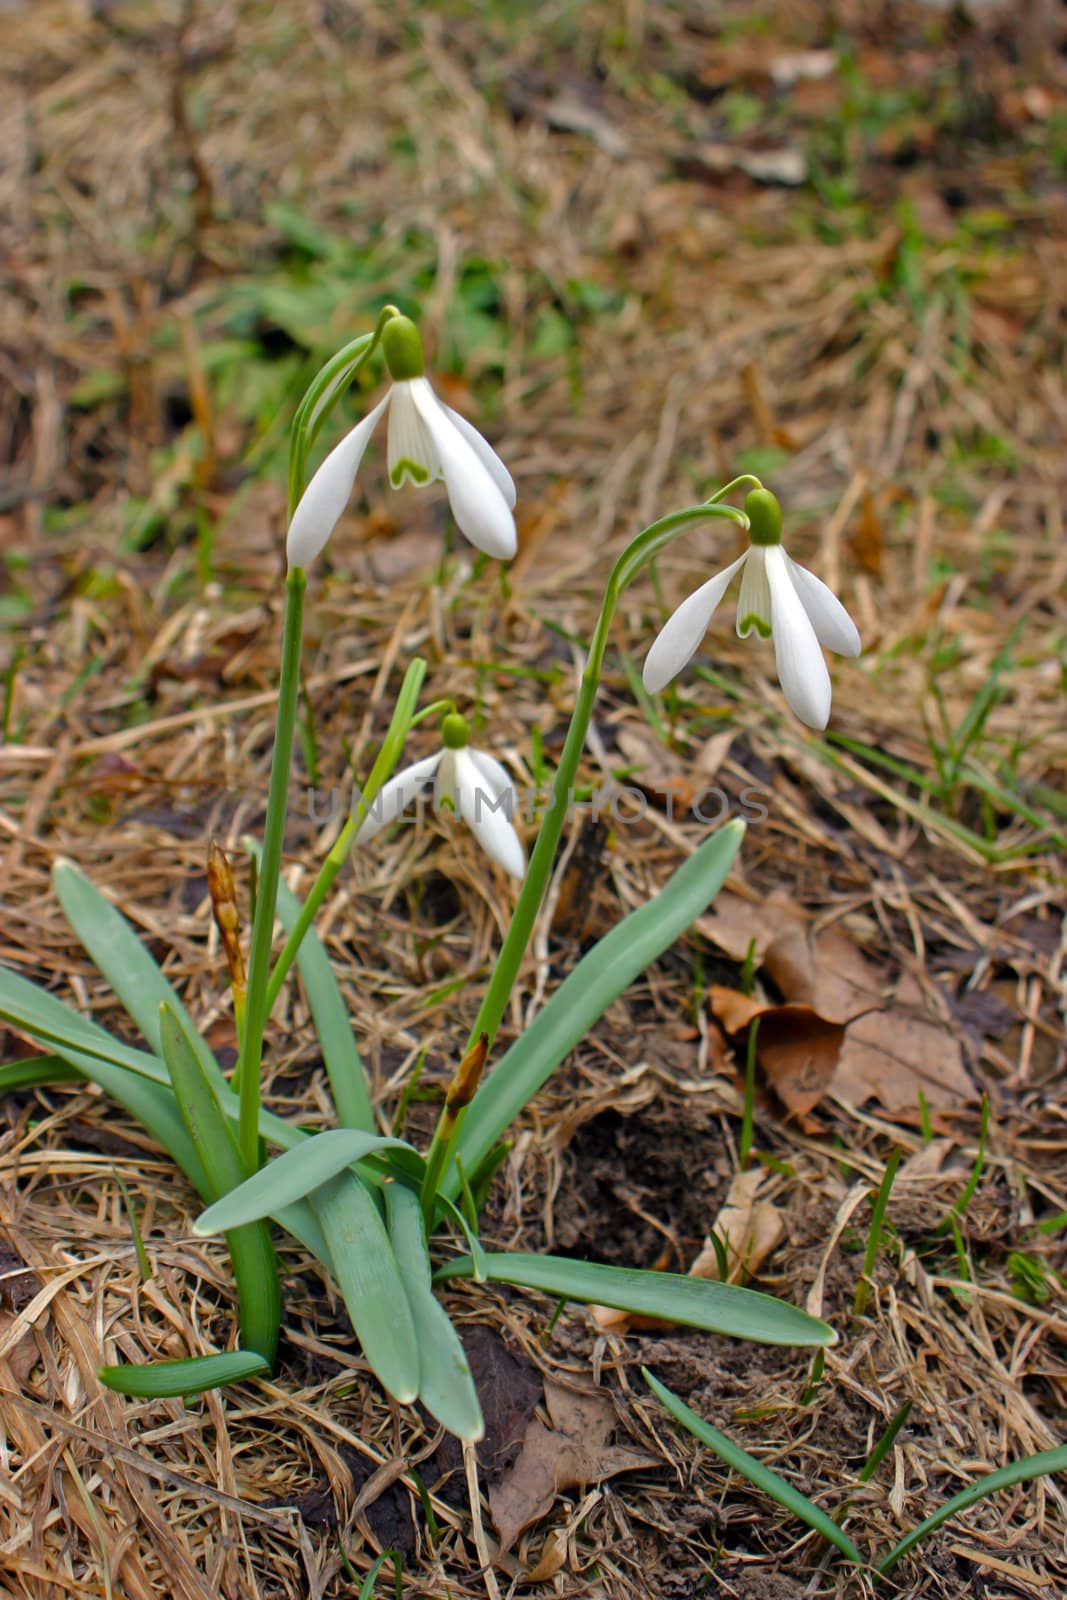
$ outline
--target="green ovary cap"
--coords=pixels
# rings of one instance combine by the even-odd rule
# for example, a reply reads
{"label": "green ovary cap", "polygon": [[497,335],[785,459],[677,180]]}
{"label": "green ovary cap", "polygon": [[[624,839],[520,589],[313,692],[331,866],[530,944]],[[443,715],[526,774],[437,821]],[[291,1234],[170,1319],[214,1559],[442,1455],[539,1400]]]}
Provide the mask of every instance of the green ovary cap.
{"label": "green ovary cap", "polygon": [[407,316],[397,315],[389,319],[382,330],[381,343],[387,367],[394,381],[404,381],[424,376],[425,364],[421,338],[415,323]]}
{"label": "green ovary cap", "polygon": [[441,732],[443,743],[447,748],[455,750],[465,748],[469,742],[469,729],[465,718],[457,713],[449,713],[443,719],[441,725]]}
{"label": "green ovary cap", "polygon": [[780,544],[782,519],[780,506],[775,496],[768,490],[761,487],[750,492],[745,498],[744,509],[750,521],[749,537],[752,544],[759,546],[770,546]]}

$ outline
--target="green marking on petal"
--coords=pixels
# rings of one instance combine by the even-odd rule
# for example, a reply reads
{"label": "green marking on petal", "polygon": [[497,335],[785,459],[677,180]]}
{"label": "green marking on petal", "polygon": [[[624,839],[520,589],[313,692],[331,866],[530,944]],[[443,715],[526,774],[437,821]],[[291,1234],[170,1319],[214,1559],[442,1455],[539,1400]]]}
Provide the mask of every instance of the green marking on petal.
{"label": "green marking on petal", "polygon": [[401,458],[391,469],[390,478],[394,488],[399,488],[404,480],[405,476],[409,476],[416,485],[424,485],[430,481],[430,475],[426,468],[408,458]]}
{"label": "green marking on petal", "polygon": [[748,637],[751,632],[756,631],[762,639],[769,639],[772,635],[771,625],[763,618],[755,613],[750,613],[738,621],[737,629],[739,636],[743,638]]}
{"label": "green marking on petal", "polygon": [[437,808],[439,812],[446,811],[454,815],[456,814],[456,807],[452,798],[447,795],[442,795],[438,803]]}

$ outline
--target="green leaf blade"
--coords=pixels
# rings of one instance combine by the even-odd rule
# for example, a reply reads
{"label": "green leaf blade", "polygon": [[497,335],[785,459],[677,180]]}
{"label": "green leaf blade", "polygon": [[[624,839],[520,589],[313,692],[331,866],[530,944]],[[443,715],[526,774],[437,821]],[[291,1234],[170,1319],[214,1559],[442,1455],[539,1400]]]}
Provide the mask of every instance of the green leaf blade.
{"label": "green leaf blade", "polygon": [[[566,1299],[609,1306],[755,1342],[807,1348],[834,1344],[837,1336],[832,1328],[788,1303],[759,1292],[724,1283],[672,1273],[649,1272],[560,1257],[514,1252],[486,1253],[482,1266],[489,1281],[520,1285]],[[470,1256],[451,1260],[436,1272],[436,1281],[474,1275]]]}
{"label": "green leaf blade", "polygon": [[109,1389],[132,1398],[162,1398],[191,1396],[232,1383],[243,1381],[268,1372],[271,1366],[262,1354],[248,1350],[237,1350],[181,1360],[155,1362],[142,1365],[124,1364],[101,1367],[97,1376]]}
{"label": "green leaf blade", "polygon": [[[303,936],[296,958],[307,1001],[314,1023],[339,1121],[344,1126],[374,1132],[375,1121],[365,1072],[345,1005],[326,950],[312,927]],[[280,881],[276,910],[287,935],[291,932],[300,914],[300,900]]]}
{"label": "green leaf blade", "polygon": [[921,1541],[957,1514],[984,1498],[1003,1489],[1047,1475],[1067,1471],[1067,1445],[1063,1445],[1021,1459],[985,1476],[952,1497],[901,1540],[877,1566],[877,1571],[885,1576],[898,1561]]}
{"label": "green leaf blade", "polygon": [[467,1357],[457,1331],[433,1293],[431,1265],[423,1229],[421,1204],[416,1192],[394,1182],[385,1188],[388,1226],[409,1303],[419,1349],[419,1399],[439,1422],[460,1439],[475,1443],[484,1436],[484,1420]]}
{"label": "green leaf blade", "polygon": [[[212,1197],[216,1199],[245,1179],[245,1169],[233,1129],[223,1113],[195,1049],[178,1016],[165,1002],[161,1007],[160,1039],[179,1108],[191,1139],[203,1163]],[[226,1238],[237,1285],[241,1334],[244,1344],[273,1364],[280,1330],[281,1309],[277,1262],[267,1222],[259,1221],[228,1230]]]}
{"label": "green leaf blade", "polygon": [[57,1053],[37,1055],[5,1063],[0,1066],[0,1095],[11,1092],[56,1084],[82,1081],[82,1075]]}
{"label": "green leaf blade", "polygon": [[345,1169],[313,1192],[308,1200],[324,1235],[333,1263],[335,1277],[365,1356],[385,1389],[403,1404],[415,1400],[419,1390],[419,1355],[413,1320],[396,1254],[374,1197],[355,1175]]}
{"label": "green leaf blade", "polygon": [[124,916],[71,861],[61,859],[54,864],[52,876],[56,894],[73,930],[154,1053],[161,1056],[160,1009],[166,1004],[179,1020],[197,1055],[207,1079],[217,1085],[225,1081],[215,1057],[195,1028],[179,996]]}
{"label": "green leaf blade", "polygon": [[0,1019],[33,1038],[50,1045],[57,1055],[82,1079],[96,1084],[159,1142],[202,1196],[209,1198],[209,1183],[200,1158],[184,1125],[162,1061],[124,1045],[53,996],[6,969],[0,967]]}
{"label": "green leaf blade", "polygon": [[402,1140],[365,1132],[359,1128],[331,1129],[309,1137],[225,1193],[197,1219],[193,1230],[201,1237],[274,1214],[277,1210],[302,1200],[328,1180],[369,1155],[388,1150],[415,1151]]}
{"label": "green leaf blade", "polygon": [[469,1175],[475,1175],[511,1122],[618,996],[704,912],[726,878],[743,840],[744,824],[735,820],[714,833],[675,873],[669,882],[652,900],[627,916],[588,952],[492,1070],[469,1106],[441,1190],[454,1199],[460,1187],[456,1157]]}

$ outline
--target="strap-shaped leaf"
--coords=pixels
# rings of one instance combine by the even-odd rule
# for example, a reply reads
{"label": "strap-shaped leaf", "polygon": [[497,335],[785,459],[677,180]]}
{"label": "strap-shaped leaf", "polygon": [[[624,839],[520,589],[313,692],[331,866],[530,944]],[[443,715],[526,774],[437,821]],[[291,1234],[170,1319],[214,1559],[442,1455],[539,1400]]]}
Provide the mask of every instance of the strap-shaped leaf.
{"label": "strap-shaped leaf", "polygon": [[[0,1018],[52,1047],[69,1061],[68,1045],[85,1056],[121,1066],[133,1074],[169,1087],[168,1069],[160,1057],[125,1044],[51,994],[6,969],[0,967]],[[287,1150],[310,1136],[303,1130],[266,1111],[260,1111],[260,1133],[267,1140]],[[219,1104],[229,1121],[237,1123],[239,1102],[220,1072],[217,1077],[207,1072]],[[102,1079],[93,1079],[107,1089]]]}
{"label": "strap-shaped leaf", "polygon": [[162,1055],[159,1018],[161,1005],[166,1004],[180,1021],[184,1034],[196,1051],[206,1078],[217,1086],[225,1081],[214,1055],[195,1028],[180,998],[126,918],[71,861],[62,859],[53,865],[52,882],[64,911],[76,935],[156,1055]]}
{"label": "strap-shaped leaf", "polygon": [[237,1350],[200,1357],[140,1365],[126,1364],[102,1367],[98,1372],[99,1379],[112,1390],[136,1398],[158,1398],[195,1395],[227,1384],[242,1381],[269,1371],[271,1365],[262,1355],[250,1350]]}
{"label": "strap-shaped leaf", "polygon": [[790,1484],[701,1418],[651,1374],[645,1367],[641,1372],[650,1389],[677,1421],[722,1459],[729,1466],[819,1533],[859,1566],[865,1566],[866,1562],[858,1549],[832,1518]]}
{"label": "strap-shaped leaf", "polygon": [[205,1211],[195,1224],[194,1231],[202,1237],[275,1213],[278,1208],[302,1199],[338,1173],[371,1154],[385,1150],[407,1150],[418,1159],[418,1153],[403,1141],[350,1128],[330,1130],[311,1136],[247,1178]]}
{"label": "strap-shaped leaf", "polygon": [[457,1140],[455,1154],[441,1187],[453,1199],[460,1188],[455,1156],[472,1179],[505,1130],[562,1061],[635,977],[677,940],[703,912],[722,885],[739,850],[744,834],[743,823],[729,822],[702,844],[652,900],[627,916],[589,951],[493,1069],[472,1100]]}
{"label": "strap-shaped leaf", "polygon": [[[738,1286],[671,1273],[624,1268],[547,1255],[506,1252],[485,1254],[483,1265],[489,1281],[520,1285],[570,1300],[599,1304],[761,1343],[806,1347],[832,1345],[837,1339],[833,1328],[784,1301]],[[471,1257],[453,1259],[435,1272],[436,1281],[474,1275]]]}
{"label": "strap-shaped leaf", "polygon": [[[69,1081],[69,1077],[95,1083],[159,1141],[205,1201],[211,1199],[207,1177],[182,1119],[163,1060],[125,1045],[53,996],[6,969],[0,967],[0,1019],[53,1046],[56,1056],[33,1058],[41,1063],[59,1061],[59,1066],[37,1081]],[[317,1222],[305,1202],[274,1209],[270,1214],[330,1270],[330,1255]],[[260,1131],[274,1142],[291,1146],[309,1137],[305,1132],[263,1112]],[[4,1068],[0,1068],[0,1091],[21,1086],[17,1075],[7,1082]],[[226,1090],[233,1119],[236,1115],[237,1099]]]}
{"label": "strap-shaped leaf", "polygon": [[98,1085],[160,1143],[202,1196],[210,1198],[206,1173],[181,1118],[163,1063],[143,1052],[132,1050],[49,994],[7,970],[0,967],[0,1019],[49,1045],[79,1076]]}
{"label": "strap-shaped leaf", "polygon": [[452,1433],[463,1440],[478,1441],[484,1434],[484,1423],[468,1360],[458,1335],[446,1312],[431,1291],[431,1265],[423,1228],[421,1203],[416,1192],[399,1183],[391,1183],[384,1188],[388,1225],[411,1311],[419,1350],[419,1400]]}
{"label": "strap-shaped leaf", "polygon": [[[219,1197],[244,1180],[246,1173],[232,1126],[221,1113],[212,1085],[204,1072],[195,1048],[175,1013],[165,1003],[161,1007],[159,1031],[162,1048],[182,1117],[202,1162],[213,1199]],[[242,1343],[273,1364],[280,1326],[280,1295],[276,1259],[267,1222],[261,1221],[227,1230],[226,1238],[237,1285]]]}
{"label": "strap-shaped leaf", "polygon": [[0,1064],[0,1095],[24,1089],[66,1082],[81,1081],[82,1075],[58,1054],[40,1054]]}
{"label": "strap-shaped leaf", "polygon": [[412,1316],[396,1255],[374,1197],[355,1175],[346,1170],[331,1178],[308,1198],[322,1230],[334,1265],[334,1274],[365,1357],[386,1390],[403,1403],[410,1403],[419,1393],[419,1357]]}
{"label": "strap-shaped leaf", "polygon": [[[344,1126],[374,1132],[375,1124],[365,1073],[345,1004],[337,983],[327,952],[312,927],[303,936],[296,960],[321,1049],[339,1122]],[[284,883],[279,882],[277,913],[288,935],[300,915],[301,903]]]}

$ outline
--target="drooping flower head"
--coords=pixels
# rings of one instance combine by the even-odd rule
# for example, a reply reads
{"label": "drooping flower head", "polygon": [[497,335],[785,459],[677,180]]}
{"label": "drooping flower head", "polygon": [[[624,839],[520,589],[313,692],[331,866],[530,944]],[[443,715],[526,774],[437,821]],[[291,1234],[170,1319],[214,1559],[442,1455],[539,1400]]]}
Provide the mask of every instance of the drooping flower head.
{"label": "drooping flower head", "polygon": [[441,728],[443,750],[396,773],[380,790],[357,834],[358,843],[365,843],[387,825],[395,821],[433,779],[435,811],[451,810],[466,823],[488,856],[513,876],[522,879],[526,868],[525,850],[512,823],[516,800],[514,785],[504,766],[487,753],[470,749],[467,720],[453,711],[443,718]]}
{"label": "drooping flower head", "polygon": [[465,419],[438,399],[426,376],[421,337],[411,319],[397,314],[386,321],[380,341],[393,384],[381,401],[333,449],[314,474],[294,512],[286,540],[289,566],[307,566],[321,553],[348,502],[367,444],[378,420],[388,411],[388,478],[395,489],[407,481],[420,486],[443,479],[455,521],[472,544],[489,555],[507,561],[514,556],[517,542],[513,511],[517,494],[509,473],[487,442]]}
{"label": "drooping flower head", "polygon": [[853,658],[862,650],[858,631],[844,607],[823,582],[789,557],[781,543],[781,510],[773,493],[761,487],[750,491],[744,503],[749,522],[750,548],[738,559],[687,597],[668,620],[647,653],[642,678],[648,692],[661,691],[684,667],[696,651],[734,575],[741,574],[736,627],[740,638],[755,632],[763,639],[773,638],[779,680],[788,703],[803,723],[819,731],[827,726],[831,703],[831,684],[821,646]]}

